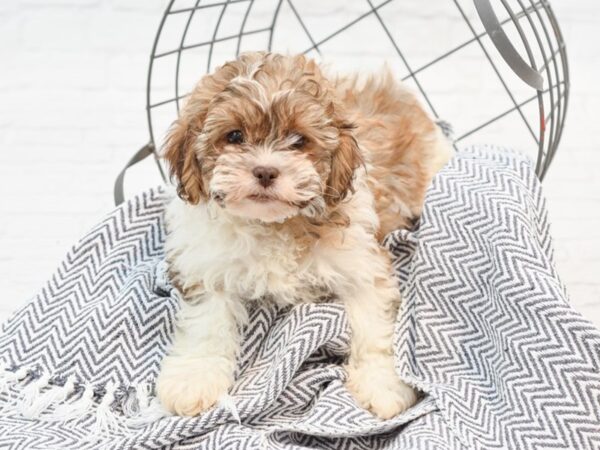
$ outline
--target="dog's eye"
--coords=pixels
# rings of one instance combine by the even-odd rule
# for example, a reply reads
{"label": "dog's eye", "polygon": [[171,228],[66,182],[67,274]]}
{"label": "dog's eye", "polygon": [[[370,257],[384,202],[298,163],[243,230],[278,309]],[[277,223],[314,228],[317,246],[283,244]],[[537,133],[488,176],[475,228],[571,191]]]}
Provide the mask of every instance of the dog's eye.
{"label": "dog's eye", "polygon": [[233,130],[226,135],[227,142],[231,144],[241,144],[244,142],[244,138],[243,133],[239,130]]}
{"label": "dog's eye", "polygon": [[297,135],[295,140],[291,147],[295,149],[301,149],[306,145],[307,141],[307,140],[304,136],[300,135]]}

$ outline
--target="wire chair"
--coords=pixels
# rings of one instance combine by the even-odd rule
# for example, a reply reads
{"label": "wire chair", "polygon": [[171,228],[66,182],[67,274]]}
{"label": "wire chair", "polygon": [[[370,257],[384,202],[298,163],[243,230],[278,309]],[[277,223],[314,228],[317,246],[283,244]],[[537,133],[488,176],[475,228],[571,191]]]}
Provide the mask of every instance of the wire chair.
{"label": "wire chair", "polygon": [[433,117],[450,122],[454,130],[455,147],[484,142],[515,147],[529,153],[536,162],[536,172],[541,180],[546,174],[556,152],[562,135],[569,95],[569,73],[565,45],[555,16],[547,0],[496,0],[493,8],[490,0],[350,0],[171,0],[162,16],[151,52],[147,80],[146,109],[150,141],[134,155],[118,177],[115,186],[115,203],[123,201],[123,181],[127,168],[148,156],[154,157],[162,178],[166,179],[157,150],[169,125],[176,117],[187,94],[201,76],[244,51],[263,50],[287,53],[301,53],[328,62],[341,71],[379,68],[385,61],[401,79],[419,95]]}

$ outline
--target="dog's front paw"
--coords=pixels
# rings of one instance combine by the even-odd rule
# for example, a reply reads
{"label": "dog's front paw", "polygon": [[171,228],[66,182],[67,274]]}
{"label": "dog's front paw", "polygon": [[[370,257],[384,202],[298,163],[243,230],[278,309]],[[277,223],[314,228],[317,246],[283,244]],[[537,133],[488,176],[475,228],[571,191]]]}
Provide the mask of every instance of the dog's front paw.
{"label": "dog's front paw", "polygon": [[157,395],[163,407],[172,413],[183,416],[195,416],[212,407],[222,396],[226,394],[233,381],[233,368],[221,358],[191,358],[167,356],[163,361],[160,373],[156,385]]}
{"label": "dog's front paw", "polygon": [[399,379],[393,367],[393,358],[384,356],[373,357],[357,363],[350,361],[346,368],[348,375],[346,386],[357,402],[363,407],[382,419],[389,419],[405,411],[417,402],[417,392],[411,387]]}

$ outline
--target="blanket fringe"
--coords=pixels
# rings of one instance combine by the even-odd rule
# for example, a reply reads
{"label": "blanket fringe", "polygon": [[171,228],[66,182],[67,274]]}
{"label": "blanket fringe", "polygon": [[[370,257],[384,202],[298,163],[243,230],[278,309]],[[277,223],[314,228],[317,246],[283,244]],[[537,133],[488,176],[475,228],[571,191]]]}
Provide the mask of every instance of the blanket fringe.
{"label": "blanket fringe", "polygon": [[136,392],[136,397],[138,408],[137,414],[139,414],[150,406],[152,389],[152,385],[147,382],[138,385]]}
{"label": "blanket fringe", "polygon": [[69,396],[75,392],[76,384],[76,380],[74,376],[70,376],[65,382],[63,386],[57,385],[53,386],[48,390],[40,395],[36,398],[32,398],[29,402],[24,399],[20,407],[21,414],[26,418],[32,419],[39,417],[47,411],[51,406],[58,405],[65,401]]}
{"label": "blanket fringe", "polygon": [[136,415],[125,420],[126,425],[131,428],[142,428],[162,418],[170,416],[171,414],[165,410],[157,399],[153,398],[149,403],[147,407],[143,409]]}
{"label": "blanket fringe", "polygon": [[109,381],[105,388],[105,392],[99,405],[97,406],[94,417],[94,422],[91,428],[91,435],[98,437],[107,432],[112,432],[118,429],[122,421],[112,408],[113,403],[115,403],[115,393],[118,387],[114,382]]}
{"label": "blanket fringe", "polygon": [[152,384],[147,382],[138,385],[136,392],[137,408],[134,414],[129,415],[126,421],[127,426],[134,428],[138,428],[143,427],[162,418],[170,415],[170,413],[164,409],[156,397],[152,397]]}
{"label": "blanket fringe", "polygon": [[76,400],[68,404],[66,400],[61,404],[57,405],[53,412],[48,417],[51,421],[66,422],[76,420],[80,420],[90,413],[94,403],[94,389],[92,385],[85,385],[81,396]]}
{"label": "blanket fringe", "polygon": [[129,428],[140,428],[170,415],[170,413],[164,409],[156,397],[153,396],[153,385],[149,382],[143,382],[136,387],[134,397],[135,401],[133,407],[122,408],[126,416],[125,423]]}
{"label": "blanket fringe", "polygon": [[146,382],[141,383],[135,388],[130,387],[127,394],[122,401],[121,407],[124,415],[129,418],[133,418],[139,416],[142,411],[148,408],[151,399],[152,385]]}
{"label": "blanket fringe", "polygon": [[136,428],[146,425],[168,415],[153,395],[153,384],[149,381],[143,382],[136,386],[122,387],[111,379],[103,386],[79,382],[76,375],[62,376],[54,375],[36,368],[17,368],[0,361],[0,395],[9,394],[0,410],[19,414],[28,419],[43,420],[62,423],[78,423],[91,418],[90,439],[96,440],[112,432],[119,431],[127,433],[127,428]]}
{"label": "blanket fringe", "polygon": [[0,395],[8,394],[8,399],[4,406],[0,408],[0,410],[8,409],[15,401],[15,397],[10,388],[20,382],[24,380],[29,376],[30,372],[28,369],[24,368],[17,369],[13,371],[9,370],[7,365],[4,363],[0,363]]}
{"label": "blanket fringe", "polygon": [[42,396],[41,393],[44,388],[48,387],[51,376],[48,374],[41,374],[39,378],[33,380],[23,388],[20,396],[14,404],[14,407],[22,414],[33,406],[37,404]]}

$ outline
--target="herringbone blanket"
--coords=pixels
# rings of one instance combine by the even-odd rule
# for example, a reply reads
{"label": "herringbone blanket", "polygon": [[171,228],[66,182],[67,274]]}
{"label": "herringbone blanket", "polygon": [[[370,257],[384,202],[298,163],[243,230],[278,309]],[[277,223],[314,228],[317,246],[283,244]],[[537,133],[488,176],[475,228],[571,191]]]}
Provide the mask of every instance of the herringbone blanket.
{"label": "herringbone blanket", "polygon": [[516,154],[491,148],[463,149],[433,181],[418,230],[391,234],[387,239],[404,292],[404,307],[396,328],[397,373],[424,391],[424,398],[406,414],[383,422],[358,407],[344,387],[345,374],[340,365],[348,346],[348,332],[342,306],[328,304],[304,305],[287,311],[264,306],[252,311],[233,390],[221,404],[197,418],[159,417],[153,407],[151,387],[173,331],[178,295],[165,277],[163,210],[167,194],[161,189],[150,190],[116,209],[75,245],[40,293],[5,324],[0,339],[0,353],[5,363],[0,380],[1,399],[0,447],[26,449],[142,448],[203,449],[545,449],[600,449],[600,332],[571,308],[554,266],[542,191],[526,159]]}

